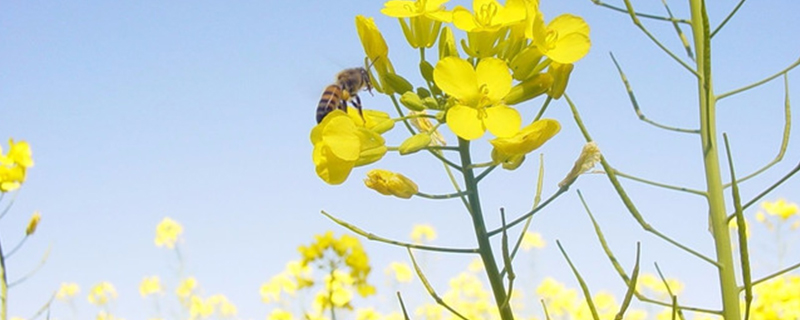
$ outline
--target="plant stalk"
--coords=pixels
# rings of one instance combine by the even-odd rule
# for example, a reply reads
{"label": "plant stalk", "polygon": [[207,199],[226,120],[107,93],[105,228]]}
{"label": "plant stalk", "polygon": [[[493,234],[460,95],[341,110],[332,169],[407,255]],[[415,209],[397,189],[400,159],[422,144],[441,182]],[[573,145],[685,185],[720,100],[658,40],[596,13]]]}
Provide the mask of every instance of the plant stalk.
{"label": "plant stalk", "polygon": [[483,217],[478,190],[478,183],[471,166],[470,142],[466,140],[459,138],[459,150],[462,168],[472,221],[479,249],[479,253],[485,268],[500,315],[502,320],[512,320],[514,319],[510,304],[506,302],[506,292],[501,275],[497,266]]}
{"label": "plant stalk", "polygon": [[736,283],[733,254],[728,226],[718,152],[715,109],[716,101],[713,89],[711,71],[710,32],[708,19],[704,0],[690,0],[692,27],[695,49],[697,56],[698,92],[700,112],[700,131],[707,190],[707,196],[712,232],[714,238],[723,310],[722,317],[727,320],[741,320],[738,295],[738,287]]}

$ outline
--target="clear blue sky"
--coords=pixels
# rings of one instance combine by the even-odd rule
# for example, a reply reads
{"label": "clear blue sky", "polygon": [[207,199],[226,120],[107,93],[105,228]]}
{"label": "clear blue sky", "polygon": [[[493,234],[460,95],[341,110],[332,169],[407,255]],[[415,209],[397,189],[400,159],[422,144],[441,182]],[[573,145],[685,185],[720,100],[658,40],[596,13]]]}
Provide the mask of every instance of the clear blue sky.
{"label": "clear blue sky", "polygon": [[[472,246],[468,219],[459,202],[404,201],[378,195],[360,182],[366,170],[376,167],[403,172],[429,193],[450,192],[442,167],[422,153],[401,158],[393,153],[377,164],[355,170],[344,185],[330,187],[315,176],[308,137],[320,92],[340,69],[361,65],[364,55],[353,24],[355,14],[374,16],[390,46],[390,57],[401,75],[415,72],[417,54],[405,44],[397,20],[379,15],[382,4],[376,1],[240,2],[168,2],[94,1],[72,2],[9,1],[0,10],[0,137],[29,140],[36,163],[10,214],[0,224],[4,248],[16,244],[32,211],[41,210],[44,219],[36,235],[8,263],[10,280],[16,279],[35,266],[48,245],[53,247],[48,262],[36,276],[10,290],[11,315],[31,316],[63,281],[77,282],[83,288],[77,303],[81,318],[93,317],[96,310],[84,300],[91,285],[110,280],[119,292],[115,313],[133,320],[152,315],[152,305],[141,299],[137,288],[143,276],[158,275],[173,289],[173,253],[153,245],[155,225],[167,215],[185,226],[183,251],[189,273],[197,277],[206,294],[225,293],[239,308],[241,318],[264,318],[271,308],[261,303],[257,288],[297,255],[296,246],[310,241],[314,234],[339,228],[318,213],[322,208],[375,233],[406,240],[413,224],[430,222],[439,232],[438,245]],[[592,28],[592,51],[577,64],[568,91],[578,104],[585,121],[609,161],[621,171],[660,181],[702,189],[699,138],[657,130],[637,120],[607,52],[613,51],[628,74],[646,116],[666,124],[697,128],[696,97],[691,77],[656,48],[622,15],[582,1],[541,1],[547,20],[567,11],[584,17]],[[784,0],[747,3],[713,43],[717,92],[729,91],[772,74],[800,57],[800,25],[795,21],[800,2]],[[582,190],[625,266],[632,264],[635,241],[643,241],[643,263],[651,273],[656,260],[668,275],[687,282],[685,301],[717,307],[713,268],[643,233],[625,211],[604,175],[583,176],[574,187]],[[553,244],[560,238],[594,290],[623,291],[623,285],[604,258],[573,189],[535,219],[533,230],[542,233],[550,246],[535,256],[536,270],[526,288],[531,292],[542,275],[552,275],[574,287],[575,283]],[[751,172],[772,159],[778,150],[782,128],[783,84],[777,81],[719,103],[719,127],[732,137],[738,172]],[[708,255],[714,255],[703,203],[700,198],[625,182],[632,196],[652,225]],[[485,211],[492,214],[501,206],[516,215],[530,208],[537,166],[535,156],[516,172],[496,170],[482,187]],[[546,115],[562,122],[562,132],[544,147],[546,195],[553,193],[581,149],[582,140],[563,100],[556,102]],[[796,164],[800,155],[795,131],[785,160],[771,172],[742,186],[747,199]],[[366,244],[375,261],[375,283],[383,284],[383,268],[389,261],[406,260],[404,250],[373,243]],[[762,228],[755,227],[754,250],[763,249],[754,274],[764,275],[775,267],[773,243]],[[683,53],[671,25],[643,20],[677,54]],[[778,189],[769,199],[781,197],[800,202],[800,184],[795,180]],[[462,270],[469,258],[459,258],[432,271],[442,284],[451,270]],[[737,1],[714,1],[709,13],[715,26]],[[391,102],[384,96],[362,96],[366,108],[391,111]],[[642,11],[663,14],[660,1],[635,1]],[[532,118],[542,100],[520,107],[525,119]],[[70,318],[69,308],[56,302],[53,317]],[[682,1],[673,3],[675,16],[689,17]],[[797,72],[790,75],[790,93],[798,98]],[[389,144],[399,145],[403,133],[388,134]],[[496,227],[500,220],[493,214],[487,221]]]}

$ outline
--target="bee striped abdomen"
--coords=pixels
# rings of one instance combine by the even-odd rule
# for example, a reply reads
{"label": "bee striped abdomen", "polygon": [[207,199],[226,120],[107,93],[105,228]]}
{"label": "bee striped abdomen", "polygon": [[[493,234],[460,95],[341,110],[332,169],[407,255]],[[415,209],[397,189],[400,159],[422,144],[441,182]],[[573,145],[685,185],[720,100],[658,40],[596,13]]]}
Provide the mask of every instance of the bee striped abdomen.
{"label": "bee striped abdomen", "polygon": [[346,112],[347,110],[346,101],[342,97],[342,89],[339,85],[333,84],[326,87],[319,102],[316,113],[316,117],[317,123],[320,123],[327,114],[335,110],[335,109],[339,109]]}

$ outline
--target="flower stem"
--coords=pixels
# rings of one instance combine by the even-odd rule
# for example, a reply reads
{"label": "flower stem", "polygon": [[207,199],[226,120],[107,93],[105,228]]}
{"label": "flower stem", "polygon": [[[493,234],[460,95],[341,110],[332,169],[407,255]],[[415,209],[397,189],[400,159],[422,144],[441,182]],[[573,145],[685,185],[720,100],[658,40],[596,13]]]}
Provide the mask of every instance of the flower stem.
{"label": "flower stem", "polygon": [[714,238],[723,310],[722,318],[732,320],[741,319],[733,256],[725,206],[718,153],[718,147],[716,125],[716,98],[713,92],[711,72],[711,56],[709,23],[704,0],[690,0],[694,44],[697,55],[697,61],[696,72],[698,76],[698,96],[699,100],[701,141],[707,189],[707,196],[712,232]]}
{"label": "flower stem", "polygon": [[478,182],[471,167],[471,163],[470,145],[469,141],[459,138],[459,148],[462,168],[472,221],[479,248],[479,253],[483,262],[501,318],[504,320],[512,320],[514,319],[510,304],[506,303],[506,293],[502,279],[495,260],[486,227],[483,217],[478,190]]}

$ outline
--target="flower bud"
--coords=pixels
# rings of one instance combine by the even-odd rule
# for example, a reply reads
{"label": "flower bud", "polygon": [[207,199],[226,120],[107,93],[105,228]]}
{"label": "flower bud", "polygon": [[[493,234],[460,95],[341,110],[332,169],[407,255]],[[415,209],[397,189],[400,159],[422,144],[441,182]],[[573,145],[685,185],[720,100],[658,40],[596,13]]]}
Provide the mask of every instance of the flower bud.
{"label": "flower bud", "polygon": [[422,99],[418,95],[413,92],[404,92],[400,98],[400,101],[404,106],[413,111],[421,111],[425,109]]}
{"label": "flower bud", "polygon": [[529,78],[535,74],[537,69],[544,67],[539,67],[539,63],[543,56],[543,54],[535,47],[528,47],[519,53],[510,61],[509,66],[512,71],[513,78],[519,81],[523,81]]}
{"label": "flower bud", "polygon": [[509,105],[514,105],[534,98],[547,92],[553,84],[553,77],[549,74],[544,73],[542,74],[538,74],[528,80],[522,82],[511,88],[510,92],[505,96],[504,101]]}
{"label": "flower bud", "polygon": [[367,172],[367,177],[364,181],[366,186],[384,195],[393,195],[400,198],[408,199],[418,192],[418,186],[412,181],[401,174],[392,172],[387,170],[378,169],[374,169]]}
{"label": "flower bud", "polygon": [[426,132],[421,132],[405,140],[399,147],[399,154],[404,155],[414,153],[425,148],[430,145],[431,141],[431,136]]}
{"label": "flower bud", "polygon": [[424,79],[429,82],[434,82],[433,75],[434,66],[429,63],[429,62],[423,60],[419,65],[420,71],[421,74]]}
{"label": "flower bud", "polygon": [[547,93],[551,97],[554,99],[559,99],[563,94],[566,88],[569,78],[574,66],[573,64],[563,64],[556,62],[552,62],[548,69],[548,73],[553,77],[554,81]]}
{"label": "flower bud", "polygon": [[438,110],[442,110],[445,109],[441,106],[440,106],[438,102],[435,98],[431,97],[425,97],[427,98],[422,99],[423,106],[428,109]]}
{"label": "flower bud", "polygon": [[413,87],[411,83],[401,76],[393,73],[387,73],[383,75],[383,80],[385,85],[391,87],[394,92],[401,94],[408,92],[413,90]]}
{"label": "flower bud", "polygon": [[35,233],[36,229],[37,228],[41,218],[40,212],[36,211],[32,216],[30,220],[26,229],[26,236],[29,236]]}
{"label": "flower bud", "polygon": [[439,50],[439,60],[452,56],[459,57],[454,37],[452,31],[449,27],[445,26],[441,31],[438,48]]}

